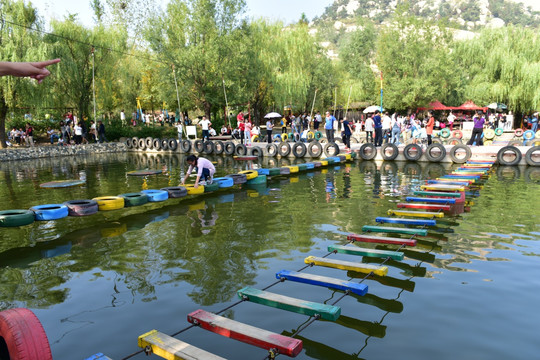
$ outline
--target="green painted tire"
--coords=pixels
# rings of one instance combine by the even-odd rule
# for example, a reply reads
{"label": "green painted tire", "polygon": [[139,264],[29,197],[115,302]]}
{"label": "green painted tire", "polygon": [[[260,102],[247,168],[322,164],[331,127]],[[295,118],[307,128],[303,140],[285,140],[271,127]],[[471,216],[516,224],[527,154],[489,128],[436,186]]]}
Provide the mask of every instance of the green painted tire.
{"label": "green painted tire", "polygon": [[219,190],[220,187],[218,182],[214,182],[211,184],[204,185],[204,192],[206,193],[215,191]]}
{"label": "green painted tire", "polygon": [[280,168],[272,168],[270,169],[269,170],[269,175],[271,176],[275,176],[280,175]]}
{"label": "green painted tire", "polygon": [[307,169],[307,165],[305,164],[299,164],[298,167],[299,167],[299,171],[306,171]]}
{"label": "green painted tire", "polygon": [[450,137],[451,133],[449,129],[447,128],[445,128],[441,130],[439,134],[441,137],[445,138],[445,139]]}
{"label": "green painted tire", "polygon": [[316,131],[314,137],[316,140],[320,140],[323,136],[322,132],[318,131]]}
{"label": "green painted tire", "polygon": [[499,128],[501,127],[495,129],[495,134],[496,136],[500,136],[503,135],[504,131],[503,128]]}
{"label": "green painted tire", "polygon": [[7,210],[3,211],[0,211],[0,227],[16,227],[21,226],[28,225],[34,222],[35,218],[34,212],[30,210]]}
{"label": "green painted tire", "polygon": [[266,175],[259,175],[257,177],[247,181],[247,184],[250,185],[262,184],[266,184],[267,180],[267,179]]}
{"label": "green painted tire", "polygon": [[128,193],[124,194],[118,195],[123,198],[124,198],[124,206],[127,207],[139,206],[147,203],[148,201],[148,197],[146,194],[140,193]]}

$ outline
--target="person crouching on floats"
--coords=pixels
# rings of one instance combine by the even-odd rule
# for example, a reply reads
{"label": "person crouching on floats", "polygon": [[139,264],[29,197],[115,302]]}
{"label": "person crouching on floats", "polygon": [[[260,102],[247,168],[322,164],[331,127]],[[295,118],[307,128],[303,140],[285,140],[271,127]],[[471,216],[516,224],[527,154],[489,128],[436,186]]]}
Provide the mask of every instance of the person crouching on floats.
{"label": "person crouching on floats", "polygon": [[189,155],[186,160],[189,165],[188,170],[180,185],[184,185],[185,181],[190,175],[194,168],[197,168],[197,177],[194,184],[194,188],[198,188],[199,182],[202,176],[204,179],[206,185],[212,184],[213,176],[215,172],[215,168],[213,164],[206,158],[198,157],[194,155]]}

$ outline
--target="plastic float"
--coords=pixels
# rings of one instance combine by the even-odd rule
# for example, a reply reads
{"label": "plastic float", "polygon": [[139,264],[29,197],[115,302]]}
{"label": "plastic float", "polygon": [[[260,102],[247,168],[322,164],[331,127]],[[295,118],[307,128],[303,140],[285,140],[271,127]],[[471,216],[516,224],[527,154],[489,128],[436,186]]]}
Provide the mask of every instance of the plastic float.
{"label": "plastic float", "polygon": [[41,189],[42,188],[61,188],[77,186],[85,184],[85,181],[81,180],[58,180],[56,181],[52,181],[40,184]]}

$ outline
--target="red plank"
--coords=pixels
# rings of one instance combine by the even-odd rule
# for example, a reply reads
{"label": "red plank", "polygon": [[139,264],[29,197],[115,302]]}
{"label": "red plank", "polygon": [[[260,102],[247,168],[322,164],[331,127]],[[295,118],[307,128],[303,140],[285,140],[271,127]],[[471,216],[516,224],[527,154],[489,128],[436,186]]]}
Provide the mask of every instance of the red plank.
{"label": "red plank", "polygon": [[277,349],[279,353],[293,357],[297,356],[302,351],[302,341],[294,338],[288,337],[262,329],[258,328],[242,323],[199,309],[187,315],[188,321],[214,333],[269,350],[272,349]]}
{"label": "red plank", "polygon": [[397,207],[398,208],[423,209],[438,211],[449,211],[451,207],[449,206],[451,205],[430,204],[408,203],[399,203],[398,202]]}
{"label": "red plank", "polygon": [[354,234],[350,234],[347,236],[347,240],[351,240],[361,242],[381,243],[399,245],[416,246],[416,240],[412,239],[404,239],[388,237],[384,237],[368,235]]}

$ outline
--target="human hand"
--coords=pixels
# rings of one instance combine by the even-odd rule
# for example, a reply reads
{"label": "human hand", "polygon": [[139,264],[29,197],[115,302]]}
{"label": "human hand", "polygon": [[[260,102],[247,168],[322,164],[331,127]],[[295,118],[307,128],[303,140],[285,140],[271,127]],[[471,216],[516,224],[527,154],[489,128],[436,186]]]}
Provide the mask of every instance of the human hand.
{"label": "human hand", "polygon": [[55,60],[50,60],[38,62],[15,62],[11,63],[7,62],[0,63],[0,75],[10,75],[18,77],[29,77],[35,79],[40,83],[48,76],[50,75],[50,71],[46,69],[47,66],[55,64],[60,62],[60,59],[53,59]]}
{"label": "human hand", "polygon": [[195,183],[194,186],[195,189],[197,189],[199,185],[197,184],[199,183]]}

